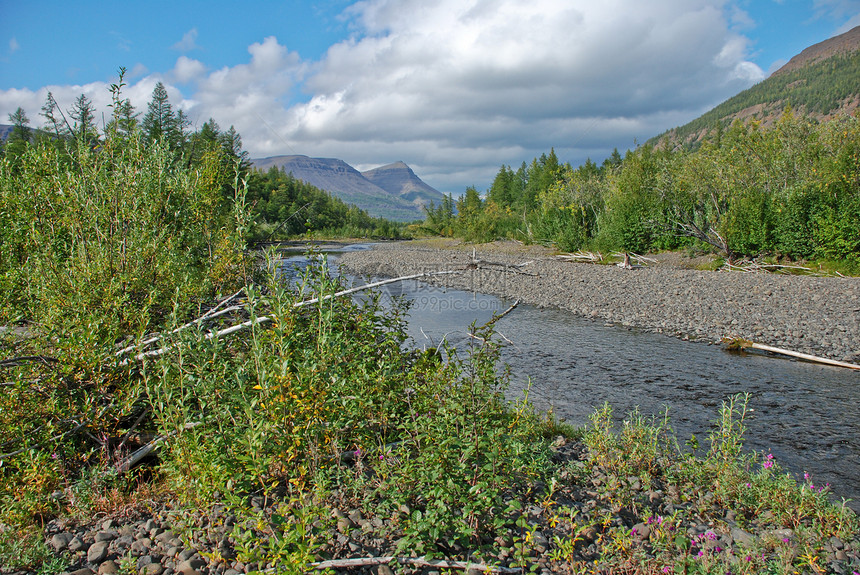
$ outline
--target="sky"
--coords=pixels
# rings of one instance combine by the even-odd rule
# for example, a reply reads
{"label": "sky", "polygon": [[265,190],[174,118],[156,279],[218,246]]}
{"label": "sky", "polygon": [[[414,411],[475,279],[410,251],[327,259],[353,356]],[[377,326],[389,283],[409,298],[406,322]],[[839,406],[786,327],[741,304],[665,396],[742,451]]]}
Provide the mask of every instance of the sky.
{"label": "sky", "polygon": [[616,147],[622,152],[695,117],[766,77],[806,47],[860,25],[860,0],[292,0],[282,1],[94,1],[0,0],[0,124],[20,106],[36,128],[44,125],[39,113],[49,90],[65,110],[83,92],[107,118],[110,84],[116,82],[120,66],[126,69],[124,94],[143,115],[157,81],[166,85],[172,106],[183,109],[197,128],[212,117],[224,130],[234,125],[252,158],[294,154],[342,159],[361,171],[403,160],[429,185],[458,197],[468,185],[487,190],[502,164],[516,167],[554,149],[560,160],[577,166],[589,158],[601,163]]}

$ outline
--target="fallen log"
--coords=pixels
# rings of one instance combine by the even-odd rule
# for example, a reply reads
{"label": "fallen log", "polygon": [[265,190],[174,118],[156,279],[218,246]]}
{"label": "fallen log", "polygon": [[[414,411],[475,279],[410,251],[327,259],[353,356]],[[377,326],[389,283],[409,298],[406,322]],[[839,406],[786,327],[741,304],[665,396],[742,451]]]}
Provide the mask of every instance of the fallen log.
{"label": "fallen log", "polygon": [[[115,467],[117,474],[123,474],[131,469],[144,458],[157,448],[162,442],[171,437],[177,435],[178,431],[170,432],[172,433],[157,437],[131,454],[129,457],[117,463]],[[202,424],[202,421],[184,424],[183,430],[191,429]]]}
{"label": "fallen log", "polygon": [[860,370],[860,365],[803,353],[785,349],[757,343],[737,337],[723,337],[722,342],[728,345],[730,349],[754,349],[793,357],[807,361],[821,364],[834,366],[857,370]]}
{"label": "fallen log", "polygon": [[[485,573],[494,573],[511,574],[524,572],[521,568],[515,568],[487,565],[489,564],[444,560],[429,560],[423,557],[413,558],[405,557],[385,556],[383,557],[370,557],[334,560],[330,560],[311,563],[310,566],[317,570],[353,568],[375,566],[396,562],[402,565],[408,565],[416,567],[427,567],[441,569],[476,570]],[[274,570],[266,570],[270,572]]]}
{"label": "fallen log", "polygon": [[[448,274],[459,273],[464,270],[449,270],[436,272],[426,272],[384,280],[344,290],[324,296],[294,303],[292,308],[298,308],[322,302],[372,288],[396,282]],[[272,318],[268,316],[260,316],[221,330],[207,333],[204,338],[208,340],[221,337],[258,325],[270,322]],[[127,365],[131,360],[140,361],[144,359],[158,357],[173,348],[172,344],[158,349],[137,354],[132,358],[128,358],[120,362],[120,365]]]}

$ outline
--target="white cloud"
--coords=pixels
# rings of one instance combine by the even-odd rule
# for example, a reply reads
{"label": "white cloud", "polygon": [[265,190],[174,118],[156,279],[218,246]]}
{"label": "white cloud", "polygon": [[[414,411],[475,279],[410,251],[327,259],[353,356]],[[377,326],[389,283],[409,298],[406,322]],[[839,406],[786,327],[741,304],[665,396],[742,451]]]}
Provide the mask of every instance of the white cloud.
{"label": "white cloud", "polygon": [[12,37],[9,42],[8,46],[9,52],[10,54],[14,53],[20,49],[20,45],[16,38]]}
{"label": "white cloud", "polygon": [[188,52],[197,49],[196,41],[198,34],[197,28],[193,28],[186,32],[180,41],[172,45],[171,48],[182,52]]}
{"label": "white cloud", "polygon": [[197,80],[203,76],[206,70],[206,66],[200,61],[189,58],[185,56],[181,56],[177,61],[171,74],[177,83],[183,84]]}
{"label": "white cloud", "polygon": [[[692,117],[764,77],[762,70],[747,60],[748,42],[729,27],[744,19],[720,1],[669,0],[645,3],[625,0],[611,0],[600,3],[563,0],[534,0],[528,3],[447,0],[431,3],[420,1],[367,0],[350,9],[362,35],[332,47],[306,83],[316,96],[292,110],[292,123],[286,137],[305,147],[325,140],[327,147],[338,141],[359,162],[372,161],[370,155],[384,149],[383,143],[431,142],[460,161],[482,161],[486,150],[500,150],[492,162],[492,173],[502,161],[516,163],[554,147],[567,151],[574,162],[613,147],[596,136],[609,132],[618,133],[617,146],[628,147]],[[415,163],[424,162],[430,153],[416,150]],[[583,137],[582,124],[595,126]]]}
{"label": "white cloud", "polygon": [[[290,153],[341,158],[356,166],[369,167],[403,159],[434,187],[460,194],[466,185],[488,186],[502,162],[516,166],[554,147],[561,159],[577,164],[589,156],[600,162],[617,146],[622,150],[693,118],[765,76],[748,58],[749,43],[741,31],[749,26],[748,17],[728,0],[605,0],[600,3],[584,0],[364,0],[346,11],[354,36],[331,47],[319,62],[306,62],[272,36],[250,46],[248,63],[211,70],[204,62],[181,56],[168,74],[144,76],[126,91],[139,110],[144,110],[156,81],[165,81],[174,107],[184,108],[198,125],[212,117],[224,128],[234,124],[253,157]],[[191,29],[177,46],[193,47],[197,29]],[[12,95],[0,91],[0,112],[8,109],[5,99]],[[183,96],[172,82],[192,87]]]}

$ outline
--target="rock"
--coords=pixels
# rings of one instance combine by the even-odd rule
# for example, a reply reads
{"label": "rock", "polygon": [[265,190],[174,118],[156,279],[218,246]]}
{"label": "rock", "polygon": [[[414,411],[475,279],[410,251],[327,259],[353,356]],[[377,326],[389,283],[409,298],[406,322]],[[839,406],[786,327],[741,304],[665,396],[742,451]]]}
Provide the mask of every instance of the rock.
{"label": "rock", "polygon": [[198,571],[200,569],[206,566],[206,562],[202,558],[196,557],[181,562],[176,565],[175,571],[184,575],[195,575]]}
{"label": "rock", "polygon": [[174,532],[169,529],[160,532],[155,536],[155,540],[161,542],[169,542],[174,536]]}
{"label": "rock", "polygon": [[362,523],[365,519],[363,513],[359,510],[353,510],[348,516],[349,520],[351,521],[353,525],[357,525]]}
{"label": "rock", "polygon": [[50,541],[50,545],[53,547],[56,552],[60,552],[67,548],[74,537],[71,533],[61,532],[63,533],[58,533],[53,536]]}
{"label": "rock", "polygon": [[541,531],[536,530],[532,535],[532,539],[535,550],[539,553],[545,553],[549,547],[548,541]]}
{"label": "rock", "polygon": [[840,550],[844,548],[844,542],[839,538],[835,536],[834,536],[829,539],[829,542],[833,549],[835,549]]}
{"label": "rock", "polygon": [[100,564],[98,571],[99,575],[114,575],[119,572],[119,568],[115,561],[111,560],[107,560]]}
{"label": "rock", "polygon": [[79,536],[75,536],[70,542],[69,540],[68,549],[72,552],[85,551],[88,549],[89,545],[82,540]]}
{"label": "rock", "polygon": [[754,545],[757,540],[755,536],[742,529],[738,527],[731,527],[731,536],[734,542],[744,547],[750,547]]}
{"label": "rock", "polygon": [[132,535],[123,535],[117,539],[113,543],[113,545],[116,550],[121,553],[128,549],[134,543],[134,539]]}
{"label": "rock", "polygon": [[94,564],[98,564],[102,562],[107,558],[109,542],[105,541],[98,541],[90,546],[87,553],[87,562]]}
{"label": "rock", "polygon": [[130,547],[132,553],[139,555],[143,555],[147,553],[151,549],[152,541],[148,538],[145,537],[134,540]]}
{"label": "rock", "polygon": [[394,575],[393,571],[392,570],[388,565],[384,564],[378,566],[377,571],[377,575]]}
{"label": "rock", "polygon": [[181,551],[176,558],[179,563],[183,562],[189,559],[194,556],[197,552],[194,548],[189,548]]}
{"label": "rock", "polygon": [[77,570],[70,573],[69,575],[96,575],[91,569],[87,568],[82,568]]}
{"label": "rock", "polygon": [[161,564],[155,563],[150,563],[143,568],[139,570],[140,575],[163,575],[164,569]]}
{"label": "rock", "polygon": [[107,541],[111,541],[117,539],[118,535],[115,531],[107,530],[103,530],[96,533],[94,537],[95,542]]}
{"label": "rock", "polygon": [[651,530],[650,526],[642,522],[633,525],[632,532],[634,539],[641,541],[647,540],[650,536]]}

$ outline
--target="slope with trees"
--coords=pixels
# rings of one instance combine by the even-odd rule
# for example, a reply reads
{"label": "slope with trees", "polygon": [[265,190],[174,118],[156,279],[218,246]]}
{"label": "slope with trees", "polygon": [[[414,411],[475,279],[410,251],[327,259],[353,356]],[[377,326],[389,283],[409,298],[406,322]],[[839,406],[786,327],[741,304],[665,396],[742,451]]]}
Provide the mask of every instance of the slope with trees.
{"label": "slope with trees", "polygon": [[[770,255],[801,259],[834,260],[856,270],[860,262],[860,116],[847,114],[823,123],[788,110],[769,127],[757,121],[737,121],[726,130],[714,130],[697,150],[646,145],[627,152],[620,162],[615,154],[600,166],[590,161],[575,169],[568,165],[557,167],[543,157],[517,173],[503,165],[483,200],[472,187],[457,201],[458,215],[450,214],[448,226],[440,226],[440,210],[429,212],[426,225],[432,231],[458,235],[471,240],[491,240],[502,236],[529,242],[552,243],[567,251],[588,248],[645,252],[696,246],[716,249],[728,260]],[[546,170],[555,176],[547,179]]]}

